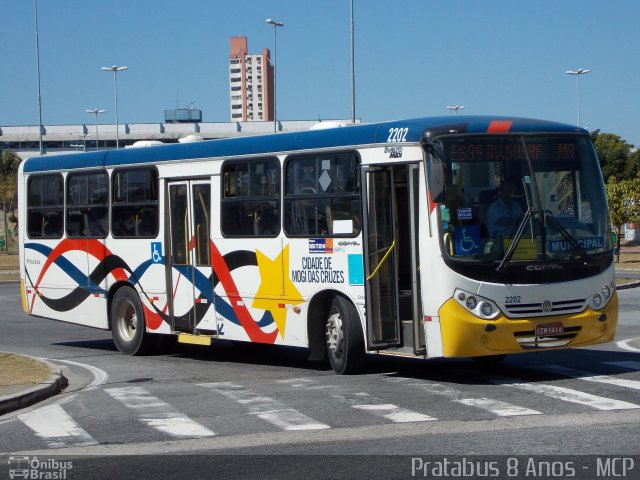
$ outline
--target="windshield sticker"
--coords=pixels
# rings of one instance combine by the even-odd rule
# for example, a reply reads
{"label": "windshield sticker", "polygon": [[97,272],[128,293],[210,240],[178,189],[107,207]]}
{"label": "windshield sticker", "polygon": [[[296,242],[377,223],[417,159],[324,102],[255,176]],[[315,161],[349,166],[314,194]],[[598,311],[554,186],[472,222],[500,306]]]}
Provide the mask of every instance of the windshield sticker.
{"label": "windshield sticker", "polygon": [[468,225],[470,226],[456,227],[454,233],[455,255],[466,255],[480,253],[481,249],[480,232],[479,226],[475,225]]}
{"label": "windshield sticker", "polygon": [[530,178],[529,176],[525,176],[524,179],[524,180],[526,184],[530,184],[531,183]]}
{"label": "windshield sticker", "polygon": [[[593,250],[595,249],[604,248],[604,237],[591,237],[585,238],[576,239],[576,241],[581,248],[585,250]],[[574,249],[569,241],[565,240],[558,240],[556,241],[551,241],[547,242],[547,250],[552,253],[566,251]]]}
{"label": "windshield sticker", "polygon": [[460,220],[471,220],[472,218],[472,209],[470,208],[458,208],[457,211],[457,218]]}
{"label": "windshield sticker", "polygon": [[443,205],[441,207],[441,220],[445,222],[450,222],[450,210]]}
{"label": "windshield sticker", "polygon": [[350,285],[364,285],[363,255],[362,254],[348,254],[348,277]]}

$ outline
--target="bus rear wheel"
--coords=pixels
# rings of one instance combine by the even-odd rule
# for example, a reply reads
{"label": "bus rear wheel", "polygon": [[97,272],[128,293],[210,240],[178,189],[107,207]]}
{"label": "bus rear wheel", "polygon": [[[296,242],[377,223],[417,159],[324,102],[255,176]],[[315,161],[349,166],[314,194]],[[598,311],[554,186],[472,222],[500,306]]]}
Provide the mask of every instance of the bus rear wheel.
{"label": "bus rear wheel", "polygon": [[365,359],[364,340],[357,312],[353,304],[343,297],[337,296],[333,299],[326,323],[326,346],[330,363],[335,373],[340,374],[351,374],[356,373],[362,369]]}
{"label": "bus rear wheel", "polygon": [[122,287],[116,292],[111,305],[110,317],[112,336],[117,349],[122,353],[128,355],[136,355],[146,353],[151,346],[152,340],[151,335],[146,333],[146,327],[144,319],[144,315],[138,294],[135,290],[129,287]]}

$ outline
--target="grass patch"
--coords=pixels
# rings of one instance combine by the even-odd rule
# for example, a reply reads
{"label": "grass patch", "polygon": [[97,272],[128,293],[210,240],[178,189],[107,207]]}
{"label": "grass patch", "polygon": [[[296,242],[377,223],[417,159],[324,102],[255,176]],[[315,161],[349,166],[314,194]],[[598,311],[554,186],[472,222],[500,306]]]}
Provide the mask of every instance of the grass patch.
{"label": "grass patch", "polygon": [[18,355],[7,353],[0,353],[0,386],[25,385],[36,385],[48,378],[50,372],[48,367],[44,364],[36,360]]}

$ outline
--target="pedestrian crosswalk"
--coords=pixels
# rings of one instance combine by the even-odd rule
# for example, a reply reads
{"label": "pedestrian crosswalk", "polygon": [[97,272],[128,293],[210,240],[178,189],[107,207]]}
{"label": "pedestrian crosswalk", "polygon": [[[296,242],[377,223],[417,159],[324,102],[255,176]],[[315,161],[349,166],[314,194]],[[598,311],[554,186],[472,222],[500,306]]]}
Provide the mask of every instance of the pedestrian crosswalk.
{"label": "pedestrian crosswalk", "polygon": [[42,439],[49,448],[58,448],[72,446],[86,446],[98,444],[86,431],[82,429],[62,407],[54,404],[36,409],[28,413],[19,416],[17,417]]}
{"label": "pedestrian crosswalk", "polygon": [[[43,448],[53,449],[128,442],[127,430],[136,431],[137,438],[160,440],[201,439],[220,436],[279,431],[323,430],[356,426],[417,422],[434,422],[452,420],[484,420],[494,418],[563,413],[593,411],[629,411],[640,409],[640,402],[636,400],[640,382],[635,378],[640,371],[640,362],[605,362],[595,369],[608,374],[560,365],[545,365],[505,370],[509,375],[488,373],[478,370],[467,370],[457,376],[414,377],[397,374],[371,374],[353,382],[347,377],[317,375],[273,381],[221,382],[183,384],[171,394],[159,384],[91,389],[72,400],[34,408],[18,415],[14,426],[32,434],[28,444],[34,449]],[[5,432],[13,423],[0,423],[0,451],[11,452],[10,435]],[[112,423],[113,428],[97,427]]]}
{"label": "pedestrian crosswalk", "polygon": [[122,388],[109,388],[105,390],[108,394],[128,408],[138,411],[140,422],[175,437],[208,437],[216,435],[212,431],[189,418],[169,404],[152,395],[145,389],[141,387],[126,387]]}

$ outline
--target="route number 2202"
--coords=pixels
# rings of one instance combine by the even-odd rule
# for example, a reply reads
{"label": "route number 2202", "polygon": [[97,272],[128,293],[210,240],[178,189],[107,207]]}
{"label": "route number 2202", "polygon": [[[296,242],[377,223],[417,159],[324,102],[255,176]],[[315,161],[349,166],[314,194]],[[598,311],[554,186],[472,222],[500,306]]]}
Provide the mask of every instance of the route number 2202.
{"label": "route number 2202", "polygon": [[389,136],[387,142],[391,143],[400,142],[405,142],[407,134],[409,129],[405,127],[406,128],[391,128],[389,131]]}

